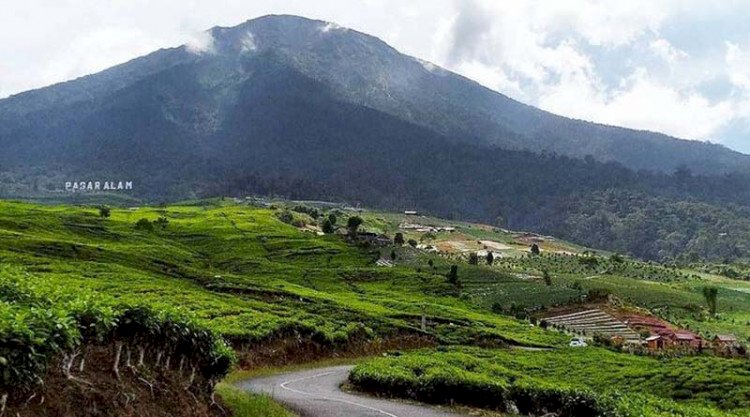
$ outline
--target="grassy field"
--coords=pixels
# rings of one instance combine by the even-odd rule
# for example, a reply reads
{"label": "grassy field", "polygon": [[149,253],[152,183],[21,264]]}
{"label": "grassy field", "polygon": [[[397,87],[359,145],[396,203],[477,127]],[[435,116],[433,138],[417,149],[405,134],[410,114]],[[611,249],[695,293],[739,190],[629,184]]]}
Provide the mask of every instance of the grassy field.
{"label": "grassy field", "polygon": [[[205,330],[239,350],[288,338],[311,340],[323,347],[344,348],[360,342],[411,336],[426,337],[441,345],[515,345],[561,347],[570,339],[562,333],[543,330],[510,316],[580,301],[593,290],[608,290],[626,304],[647,308],[676,323],[708,334],[731,333],[750,338],[750,283],[702,272],[615,258],[548,237],[536,237],[486,226],[415,216],[323,207],[294,209],[298,203],[276,202],[259,206],[216,199],[159,207],[113,208],[106,218],[96,206],[56,206],[0,201],[0,276],[5,279],[0,295],[2,335],[11,338],[19,322],[43,323],[30,338],[41,347],[55,345],[58,353],[70,348],[59,343],[53,318],[29,319],[37,300],[18,306],[19,287],[47,306],[61,306],[61,319],[71,327],[70,341],[80,340],[80,299],[102,299],[101,310],[113,311],[114,322],[131,309],[146,308],[156,316]],[[348,217],[363,216],[362,229],[394,235],[400,231],[418,244],[377,248],[353,244],[342,238]],[[245,397],[227,385],[218,387],[231,404],[248,411],[270,407],[267,397]],[[706,284],[719,287],[718,317],[708,319],[701,290]],[[475,266],[467,263],[469,253],[494,248],[498,255],[491,266],[481,257]],[[398,228],[408,222],[450,228],[454,231],[421,232]],[[323,217],[334,213],[339,233],[323,235],[318,230]],[[529,256],[529,238],[539,242],[542,255]],[[447,278],[452,265],[458,265],[458,281],[452,284]],[[458,352],[487,362],[483,351]],[[376,266],[379,258],[393,259],[393,267]],[[215,353],[204,352],[210,357],[224,354],[221,347]],[[529,364],[512,364],[518,370]]]}
{"label": "grassy field", "polygon": [[[526,324],[501,316],[484,314],[470,303],[452,297],[443,290],[445,278],[436,271],[418,273],[408,266],[384,269],[373,266],[378,254],[346,244],[339,236],[319,236],[280,222],[274,210],[221,203],[217,201],[195,205],[113,210],[110,218],[101,218],[97,209],[61,206],[50,207],[8,202],[0,202],[0,261],[21,267],[35,279],[70,288],[84,288],[109,294],[124,301],[135,300],[155,306],[177,306],[194,314],[199,322],[236,342],[257,341],[290,331],[297,331],[331,343],[344,343],[351,338],[372,334],[385,336],[397,330],[415,331],[421,314],[427,315],[431,334],[450,339],[469,334],[504,338],[519,344],[555,344],[561,339],[544,332],[529,331]],[[167,227],[138,231],[134,226],[139,219],[156,220],[161,217],[168,219]]]}
{"label": "grassy field", "polygon": [[376,359],[358,365],[349,377],[354,386],[365,391],[438,403],[455,403],[502,410],[517,410],[524,414],[531,413],[556,412],[564,416],[684,416],[750,416],[750,365],[749,361],[714,358],[684,358],[658,359],[625,355],[595,348],[547,351],[487,350],[472,348],[447,348],[414,352]]}

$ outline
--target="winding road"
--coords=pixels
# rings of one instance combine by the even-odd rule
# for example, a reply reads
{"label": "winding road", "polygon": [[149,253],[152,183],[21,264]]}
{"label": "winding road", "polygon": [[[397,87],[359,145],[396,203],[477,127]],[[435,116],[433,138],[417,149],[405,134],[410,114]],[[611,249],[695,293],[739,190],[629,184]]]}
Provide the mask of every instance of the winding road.
{"label": "winding road", "polygon": [[339,388],[347,379],[351,366],[336,366],[295,372],[237,382],[239,388],[256,393],[265,393],[297,412],[302,417],[460,417],[461,415],[434,407],[352,394],[343,391]]}

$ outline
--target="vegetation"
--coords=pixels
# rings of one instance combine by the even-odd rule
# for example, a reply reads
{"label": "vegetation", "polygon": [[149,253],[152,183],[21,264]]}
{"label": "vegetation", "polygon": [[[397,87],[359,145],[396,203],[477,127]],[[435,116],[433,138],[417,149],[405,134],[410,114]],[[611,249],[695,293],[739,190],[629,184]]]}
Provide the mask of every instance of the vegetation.
{"label": "vegetation", "polygon": [[277,403],[272,400],[269,396],[249,393],[226,383],[221,383],[217,385],[216,391],[221,397],[223,401],[232,411],[233,417],[293,417],[294,414]]}
{"label": "vegetation", "polygon": [[[440,271],[416,272],[413,268],[400,266],[383,270],[374,265],[375,257],[368,250],[351,246],[338,236],[317,236],[281,222],[276,215],[280,210],[223,204],[217,201],[157,208],[113,209],[109,219],[100,218],[96,208],[61,206],[50,207],[0,201],[0,258],[4,265],[14,266],[17,284],[49,289],[44,295],[52,300],[42,310],[10,303],[4,307],[4,327],[14,333],[23,324],[29,343],[36,340],[37,331],[49,338],[50,350],[39,360],[24,365],[23,375],[28,379],[56,353],[71,350],[82,342],[67,301],[76,306],[74,295],[87,293],[91,299],[102,299],[107,311],[112,310],[112,326],[133,309],[148,308],[155,317],[180,323],[170,312],[179,306],[190,324],[220,335],[236,347],[273,340],[295,334],[326,346],[346,347],[351,341],[396,337],[401,334],[429,337],[449,344],[482,340],[514,344],[559,345],[564,339],[556,334],[529,330],[525,324],[509,318],[482,313],[482,309],[456,296]],[[54,320],[61,321],[70,331],[57,336]],[[419,327],[423,306],[429,325],[425,332]],[[3,355],[13,369],[22,369],[16,358]],[[152,226],[156,224],[169,222],[166,228]],[[50,321],[36,317],[51,314]],[[151,228],[132,226],[150,224]]]}
{"label": "vegetation", "polygon": [[707,304],[711,316],[715,316],[717,309],[717,302],[718,288],[714,287],[703,287],[703,294]]}
{"label": "vegetation", "polygon": [[[0,365],[19,370],[6,384],[34,383],[53,358],[70,356],[90,340],[123,341],[122,353],[133,355],[143,344],[151,358],[166,339],[176,350],[188,345],[211,382],[225,373],[232,359],[231,345],[242,363],[247,350],[292,338],[312,342],[318,350],[342,351],[366,343],[385,345],[384,341],[421,340],[423,344],[502,346],[564,346],[570,338],[506,316],[532,317],[539,308],[595,300],[612,293],[623,302],[646,307],[674,322],[707,334],[733,333],[746,338],[750,308],[745,291],[750,283],[673,265],[646,263],[555,242],[541,242],[539,255],[530,255],[530,245],[516,245],[510,232],[450,221],[456,232],[431,232],[430,245],[441,245],[453,238],[473,242],[491,240],[515,246],[491,262],[468,263],[466,255],[438,254],[414,247],[423,234],[401,230],[404,241],[415,241],[414,246],[393,244],[381,249],[358,247],[344,238],[354,222],[359,230],[394,235],[403,217],[385,213],[336,210],[336,220],[348,227],[320,236],[312,226],[330,221],[334,210],[311,210],[281,202],[259,207],[218,200],[204,200],[169,206],[111,210],[109,218],[100,217],[98,207],[51,206],[0,201],[0,259],[5,266],[2,274],[3,336],[7,342],[21,337],[40,356],[30,361],[16,347],[0,352]],[[709,417],[715,408],[737,413],[731,401],[717,397],[715,385],[724,383],[703,372],[705,386],[691,385],[691,398],[668,392],[656,396],[670,399],[663,410],[705,407]],[[645,390],[618,397],[613,393],[600,393],[600,385],[576,385],[569,389],[586,393],[568,402],[573,407],[608,404],[655,410],[653,394]],[[523,378],[510,377],[499,385],[548,401],[562,401],[571,391],[562,384],[554,396]],[[716,316],[704,313],[703,287],[718,287]],[[635,375],[647,358],[619,355],[617,359]],[[490,351],[497,362],[510,360],[499,351],[448,350],[444,352],[480,357]],[[698,356],[695,369],[722,368],[726,362]],[[375,261],[391,253],[393,267],[378,267]],[[592,360],[615,361],[597,350]],[[248,409],[267,400],[255,397],[248,400]],[[581,357],[551,357],[555,360],[581,362]],[[558,386],[551,374],[542,386]],[[514,363],[509,372],[532,365]],[[291,224],[282,221],[286,212],[292,215]],[[581,364],[579,379],[588,371]],[[494,382],[482,390],[495,390]]]}
{"label": "vegetation", "polygon": [[[112,368],[118,373],[122,349],[140,358],[137,364],[142,365],[145,361],[158,363],[159,358],[173,357],[182,361],[187,368],[197,372],[212,386],[228,372],[234,360],[234,353],[218,335],[200,326],[182,311],[164,308],[157,311],[146,305],[125,303],[103,294],[72,288],[61,288],[49,282],[31,281],[18,270],[6,267],[0,269],[0,388],[31,389],[36,385],[44,382],[44,372],[53,359],[63,358],[71,364],[86,344],[117,343],[119,347]],[[85,365],[81,362],[81,371]]]}
{"label": "vegetation", "polygon": [[366,391],[436,403],[456,403],[506,411],[516,409],[522,414],[552,412],[562,416],[631,416],[635,417],[668,416],[698,417],[711,416],[746,416],[750,405],[750,363],[746,361],[714,358],[678,358],[662,360],[620,354],[597,348],[563,349],[553,351],[485,350],[474,348],[448,348],[435,351],[421,351],[379,358],[357,365],[350,376],[350,381],[358,388]]}

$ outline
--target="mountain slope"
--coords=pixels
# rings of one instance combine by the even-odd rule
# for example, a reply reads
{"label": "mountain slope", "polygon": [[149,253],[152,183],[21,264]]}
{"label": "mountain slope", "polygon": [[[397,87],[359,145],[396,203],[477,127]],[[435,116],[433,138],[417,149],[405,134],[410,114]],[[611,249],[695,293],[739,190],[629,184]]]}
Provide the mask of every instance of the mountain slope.
{"label": "mountain slope", "polygon": [[[211,29],[213,44],[201,52],[187,47],[162,50],[95,75],[0,100],[0,198],[58,193],[65,181],[98,180],[133,180],[135,196],[158,201],[208,195],[280,194],[293,198],[326,198],[396,209],[411,207],[445,216],[486,221],[503,226],[547,232],[652,259],[672,259],[683,255],[686,244],[699,256],[721,259],[748,256],[743,243],[750,235],[747,208],[750,204],[750,183],[744,173],[704,176],[682,169],[673,174],[662,173],[683,164],[713,172],[746,171],[746,156],[712,145],[572,121],[520,104],[463,78],[401,54],[375,38],[320,22],[289,16],[269,16],[236,27]],[[663,212],[670,222],[654,226],[648,218]],[[568,157],[590,154],[608,162]],[[642,216],[628,215],[635,207],[644,212]],[[632,169],[646,167],[656,172],[637,172]],[[694,220],[694,213],[711,212]]]}
{"label": "mountain slope", "polygon": [[[337,100],[366,106],[395,116],[443,135],[471,143],[499,146],[503,148],[553,152],[576,157],[591,155],[602,161],[616,161],[634,169],[648,169],[669,172],[684,164],[696,172],[715,173],[750,170],[750,157],[716,145],[675,139],[659,134],[600,125],[559,117],[520,103],[455,74],[402,54],[376,38],[324,22],[292,16],[268,16],[247,22],[234,28],[215,28],[210,31],[213,43],[208,50],[196,52],[187,47],[162,50],[95,75],[22,94],[0,101],[0,144],[11,147],[6,163],[28,162],[33,155],[23,151],[29,147],[64,145],[65,139],[58,136],[71,120],[89,116],[114,101],[113,95],[124,89],[149,88],[155,107],[149,115],[185,130],[182,134],[205,136],[211,132],[211,123],[221,123],[221,109],[233,106],[233,89],[250,77],[245,66],[273,54],[284,65],[325,84]],[[158,88],[148,82],[156,77],[166,82],[179,80],[180,86],[187,89],[198,87],[213,97],[189,97],[193,102],[177,102],[158,96]],[[117,125],[101,132],[106,136],[118,136],[123,129],[130,139],[137,133]],[[158,140],[155,134],[141,133],[146,141]]]}

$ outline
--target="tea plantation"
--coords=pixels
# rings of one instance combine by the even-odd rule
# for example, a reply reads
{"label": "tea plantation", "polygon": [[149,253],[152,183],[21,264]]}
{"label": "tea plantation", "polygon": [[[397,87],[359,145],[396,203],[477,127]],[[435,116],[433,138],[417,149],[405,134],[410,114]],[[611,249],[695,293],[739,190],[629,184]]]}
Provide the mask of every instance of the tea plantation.
{"label": "tea plantation", "polygon": [[[343,209],[299,207],[283,202],[255,206],[216,199],[155,207],[105,209],[97,206],[43,205],[0,200],[0,392],[42,384],[46,369],[58,360],[72,362],[87,343],[123,345],[128,365],[140,354],[157,365],[171,356],[197,370],[210,388],[236,364],[255,367],[262,354],[288,349],[283,359],[303,363],[327,352],[372,353],[388,349],[434,346],[454,346],[376,360],[358,367],[351,380],[362,389],[434,402],[445,398],[475,406],[536,412],[553,406],[577,415],[656,416],[742,416],[750,402],[747,362],[707,357],[656,360],[595,349],[580,351],[563,350],[570,336],[542,329],[515,318],[540,309],[579,302],[594,290],[614,294],[623,303],[648,308],[661,316],[704,333],[731,332],[746,339],[750,334],[750,283],[697,271],[595,254],[561,241],[553,244],[560,252],[531,256],[510,232],[465,223],[421,218],[456,229],[455,233],[406,233],[409,244],[374,247],[346,239],[348,218],[362,216],[362,229],[394,235],[405,216]],[[491,264],[469,264],[462,253],[435,253],[417,247],[416,243],[462,245],[489,239],[511,248]],[[708,284],[719,287],[717,316],[706,317],[702,289]],[[491,350],[510,346],[557,348],[553,351]],[[319,232],[324,219],[330,223],[328,235]],[[456,277],[450,278],[453,265],[458,266]],[[489,350],[456,346],[484,346]]]}
{"label": "tea plantation", "polygon": [[[558,334],[528,328],[528,324],[503,316],[490,314],[442,290],[446,279],[438,273],[418,273],[413,268],[399,267],[385,270],[375,267],[373,252],[346,243],[340,236],[318,236],[279,221],[277,210],[225,204],[218,201],[160,208],[112,209],[105,218],[96,207],[49,206],[0,201],[0,309],[0,336],[4,341],[0,358],[4,386],[13,386],[21,380],[33,384],[53,356],[72,352],[87,338],[99,339],[112,337],[122,325],[140,320],[138,326],[153,327],[152,337],[159,339],[170,325],[176,334],[205,332],[205,340],[187,341],[207,346],[196,354],[229,359],[223,340],[235,345],[269,342],[289,335],[312,339],[323,345],[346,346],[350,341],[410,334],[422,335],[447,343],[483,341],[505,344],[554,345],[565,340]],[[429,324],[424,330],[420,325],[422,314]]]}
{"label": "tea plantation", "polygon": [[661,359],[624,355],[597,348],[577,349],[563,349],[552,351],[486,350],[474,348],[446,348],[431,351],[421,351],[375,359],[358,365],[350,375],[350,382],[359,389],[383,395],[409,398],[434,403],[467,405],[537,415],[553,412],[563,416],[685,416],[750,416],[750,361],[713,358],[683,358]]}

